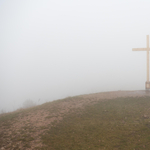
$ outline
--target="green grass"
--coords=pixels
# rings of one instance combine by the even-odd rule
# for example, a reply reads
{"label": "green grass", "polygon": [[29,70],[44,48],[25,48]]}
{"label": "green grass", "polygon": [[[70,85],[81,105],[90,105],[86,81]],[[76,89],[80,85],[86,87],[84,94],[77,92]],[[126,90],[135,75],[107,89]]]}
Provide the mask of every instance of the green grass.
{"label": "green grass", "polygon": [[[101,149],[110,150],[140,150],[145,149],[150,150],[150,118],[149,120],[150,114],[150,98],[146,97],[144,98],[119,98],[112,100],[101,101],[96,104],[88,106],[84,109],[79,109],[74,113],[68,115],[58,124],[57,124],[42,136],[42,141],[46,146],[42,149],[61,150],[103,150]],[[147,118],[142,117],[145,113],[148,116]]]}

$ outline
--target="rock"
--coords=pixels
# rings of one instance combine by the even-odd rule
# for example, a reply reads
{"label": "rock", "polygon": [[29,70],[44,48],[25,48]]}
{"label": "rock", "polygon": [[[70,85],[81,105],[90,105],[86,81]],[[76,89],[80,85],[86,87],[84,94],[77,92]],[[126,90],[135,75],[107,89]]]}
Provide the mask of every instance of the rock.
{"label": "rock", "polygon": [[148,116],[144,114],[143,116],[145,119],[150,118]]}

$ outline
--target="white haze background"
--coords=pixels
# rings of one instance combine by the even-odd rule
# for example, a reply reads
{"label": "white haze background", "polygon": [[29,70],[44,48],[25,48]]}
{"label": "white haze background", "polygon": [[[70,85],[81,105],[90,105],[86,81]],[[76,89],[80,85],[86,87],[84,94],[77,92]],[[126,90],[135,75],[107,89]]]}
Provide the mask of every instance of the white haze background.
{"label": "white haze background", "polygon": [[98,92],[121,90],[141,90],[145,88],[146,74],[146,52],[133,52],[132,48],[146,47],[146,35],[150,35],[150,0],[144,0],[64,0],[0,0],[0,110],[11,111],[21,107],[25,100],[30,99],[37,103],[42,103],[46,101],[50,101],[76,95]]}

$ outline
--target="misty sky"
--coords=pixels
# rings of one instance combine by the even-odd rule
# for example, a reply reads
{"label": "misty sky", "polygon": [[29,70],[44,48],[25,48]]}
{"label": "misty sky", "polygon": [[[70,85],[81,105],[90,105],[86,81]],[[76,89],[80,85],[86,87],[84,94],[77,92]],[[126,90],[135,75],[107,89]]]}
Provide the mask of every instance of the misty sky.
{"label": "misty sky", "polygon": [[150,0],[62,0],[0,0],[0,110],[2,109],[11,111],[20,107],[26,99],[30,99],[36,102],[40,99],[41,102],[64,98],[65,97],[83,94],[98,92],[120,90],[141,90],[145,89],[146,73],[146,52],[133,52],[131,48],[137,48],[146,47],[146,35],[150,35]]}

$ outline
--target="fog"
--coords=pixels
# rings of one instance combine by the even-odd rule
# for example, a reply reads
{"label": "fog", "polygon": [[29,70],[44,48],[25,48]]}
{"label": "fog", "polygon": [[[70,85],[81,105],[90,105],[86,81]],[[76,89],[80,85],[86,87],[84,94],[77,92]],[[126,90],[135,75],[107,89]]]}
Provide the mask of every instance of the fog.
{"label": "fog", "polygon": [[60,99],[70,96],[93,93],[97,92],[123,90],[140,90],[145,89],[146,73],[146,52],[133,52],[131,48],[137,48],[146,47],[146,35],[150,35],[150,22],[149,18],[150,10],[150,1],[146,0],[128,0],[124,1],[116,0],[70,0],[22,0],[0,0],[0,110],[11,111],[20,108],[25,100],[30,99],[39,104],[49,101]]}

